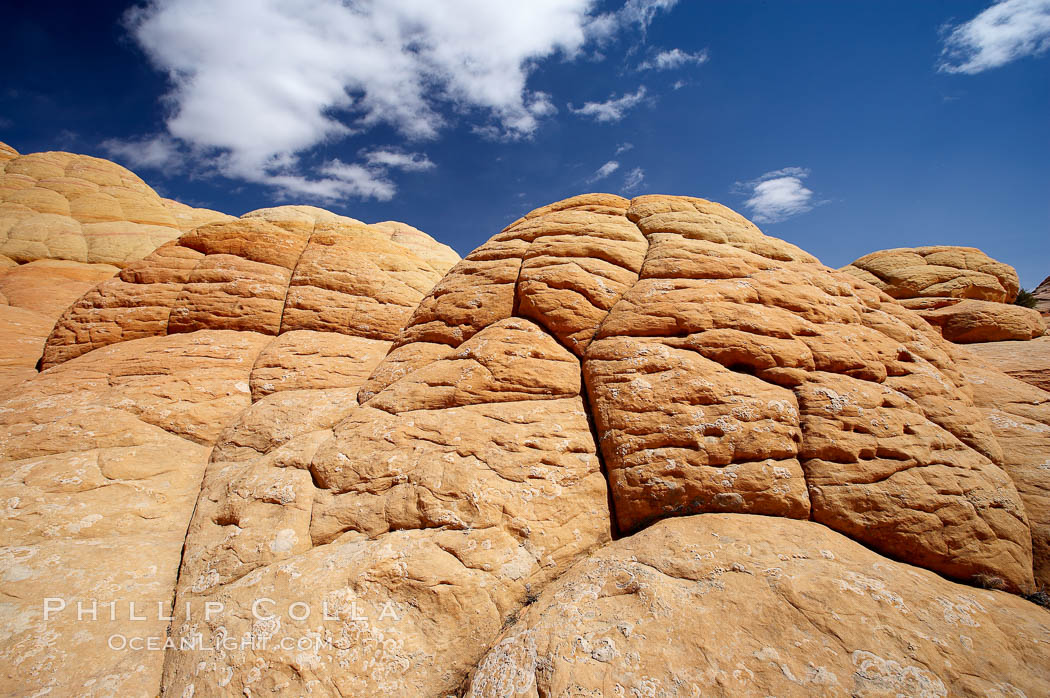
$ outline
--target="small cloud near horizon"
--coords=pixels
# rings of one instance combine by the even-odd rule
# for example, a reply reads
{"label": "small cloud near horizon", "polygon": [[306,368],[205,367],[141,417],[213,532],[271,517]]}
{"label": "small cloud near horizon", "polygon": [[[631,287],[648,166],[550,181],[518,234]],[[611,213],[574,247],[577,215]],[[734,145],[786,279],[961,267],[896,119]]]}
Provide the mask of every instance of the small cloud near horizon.
{"label": "small cloud near horizon", "polygon": [[644,169],[637,167],[627,173],[622,186],[622,190],[626,193],[630,193],[636,191],[643,184],[645,176]]}

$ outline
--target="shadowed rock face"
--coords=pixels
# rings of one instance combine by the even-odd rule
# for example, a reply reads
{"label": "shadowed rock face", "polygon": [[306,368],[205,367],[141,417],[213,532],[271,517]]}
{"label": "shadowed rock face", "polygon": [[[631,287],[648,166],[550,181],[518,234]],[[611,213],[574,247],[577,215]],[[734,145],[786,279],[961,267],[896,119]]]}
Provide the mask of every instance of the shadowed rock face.
{"label": "shadowed rock face", "polygon": [[[308,649],[255,644],[217,652],[111,653],[101,624],[63,655],[52,644],[0,655],[5,665],[34,668],[33,687],[73,690],[92,680],[117,693],[379,695],[519,694],[700,691],[790,693],[822,691],[914,693],[947,685],[966,695],[990,690],[1004,673],[1024,672],[1023,690],[1039,695],[1050,668],[1050,615],[1015,596],[960,586],[918,568],[1014,590],[1032,590],[1032,535],[1020,494],[1000,464],[1010,465],[944,341],[927,323],[866,282],[833,270],[720,205],[690,197],[593,195],[555,203],[522,217],[443,274],[450,257],[409,229],[326,217],[314,209],[284,208],[198,229],[80,299],[47,343],[53,367],[29,383],[21,403],[1,406],[10,493],[37,508],[10,515],[12,537],[43,560],[56,555],[33,513],[53,506],[58,526],[79,527],[61,561],[78,572],[77,588],[94,589],[100,576],[141,579],[141,594],[173,610],[169,636],[210,646],[225,637],[314,638]],[[80,521],[82,491],[64,479],[76,467],[104,494],[130,482],[101,479],[68,452],[89,438],[100,463],[120,462],[144,504],[155,509],[152,572],[117,555],[138,534],[114,523],[129,509],[116,503],[97,520]],[[40,637],[37,563],[27,562],[9,596],[29,600],[10,612],[31,625],[8,648]],[[582,656],[567,669],[563,630]],[[64,638],[84,629],[72,623],[47,628]],[[715,651],[714,630],[738,639]],[[73,543],[99,532],[91,554]],[[145,456],[160,442],[172,458]],[[204,617],[206,603],[223,604],[221,614]]]}
{"label": "shadowed rock face", "polygon": [[869,254],[842,268],[844,272],[868,282],[900,301],[904,306],[914,310],[938,330],[944,338],[957,343],[990,342],[1008,340],[1028,340],[1043,335],[1047,326],[1037,311],[1012,305],[1020,289],[1017,273],[1012,267],[991,258],[977,248],[946,246],[885,249]]}
{"label": "shadowed rock face", "polygon": [[79,262],[112,264],[122,267],[147,255],[164,243],[201,224],[233,218],[225,214],[205,209],[196,209],[160,196],[134,173],[108,160],[64,152],[49,152],[20,155],[8,146],[0,145],[0,253],[20,263],[41,259],[62,259]]}

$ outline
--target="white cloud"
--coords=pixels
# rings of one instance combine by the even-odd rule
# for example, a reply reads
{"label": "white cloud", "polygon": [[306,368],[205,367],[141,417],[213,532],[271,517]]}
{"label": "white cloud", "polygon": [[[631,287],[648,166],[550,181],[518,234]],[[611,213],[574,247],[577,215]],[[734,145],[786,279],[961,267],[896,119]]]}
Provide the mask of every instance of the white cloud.
{"label": "white cloud", "polygon": [[165,136],[158,136],[139,139],[108,139],[101,143],[102,148],[113,157],[125,163],[131,168],[158,168],[179,169],[183,163],[183,154],[178,145],[172,138]]}
{"label": "white cloud", "polygon": [[423,153],[409,153],[391,149],[377,149],[364,154],[364,158],[369,165],[387,168],[395,168],[407,171],[423,171],[435,168],[435,164]]}
{"label": "white cloud", "polygon": [[606,13],[590,18],[585,25],[585,31],[589,39],[595,39],[602,43],[609,39],[621,30],[637,26],[644,34],[659,12],[670,12],[677,4],[678,0],[627,0],[623,7],[615,12]]}
{"label": "white cloud", "polygon": [[644,180],[645,174],[643,169],[637,166],[626,174],[622,188],[625,193],[629,193],[638,189],[642,184]]}
{"label": "white cloud", "polygon": [[638,66],[638,70],[665,70],[678,68],[687,64],[694,64],[699,65],[705,63],[710,59],[706,49],[695,53],[684,52],[677,48],[657,53],[652,59],[645,61]]}
{"label": "white cloud", "polygon": [[619,162],[612,160],[607,162],[598,169],[586,182],[590,184],[606,178],[615,172],[620,166]]}
{"label": "white cloud", "polygon": [[576,108],[569,104],[569,110],[578,115],[591,117],[602,123],[619,121],[624,117],[626,112],[642,102],[647,92],[646,87],[642,84],[635,93],[624,94],[621,98],[612,97],[604,102],[586,102],[581,108]]}
{"label": "white cloud", "polygon": [[[331,161],[316,180],[300,175],[299,155],[324,142],[334,142],[382,124],[393,128],[409,141],[436,137],[452,112],[484,120],[476,129],[496,138],[528,138],[555,109],[549,94],[528,90],[527,79],[540,60],[556,55],[575,58],[591,32],[591,0],[534,0],[516,3],[495,3],[488,0],[360,0],[350,3],[339,0],[154,0],[127,13],[126,26],[135,40],[171,83],[166,133],[142,141],[152,154],[146,160],[159,165],[180,157],[209,155],[227,176],[273,185],[286,191],[327,198],[392,195],[393,184],[384,177],[384,168],[403,165],[377,161],[350,172],[346,163]],[[675,3],[630,0],[631,16],[647,24],[655,13]]]}
{"label": "white cloud", "polygon": [[1050,0],[1005,0],[988,8],[969,21],[953,26],[948,24],[945,29],[946,36],[939,66],[942,72],[973,74],[1004,65],[1022,57],[1043,54],[1050,48]]}
{"label": "white cloud", "polygon": [[802,180],[810,175],[808,169],[797,167],[790,167],[766,173],[754,180],[736,185],[737,189],[748,193],[749,197],[744,204],[749,210],[754,221],[760,223],[775,223],[810,210],[817,204],[813,202],[814,192],[803,185]]}
{"label": "white cloud", "polygon": [[689,84],[682,80],[677,80],[672,84],[672,88],[676,91]]}
{"label": "white cloud", "polygon": [[632,22],[637,24],[645,31],[659,11],[669,11],[677,5],[678,0],[628,0],[619,12],[620,17],[626,22]]}
{"label": "white cloud", "polygon": [[629,142],[624,142],[618,146],[615,152],[616,155],[619,155],[625,152],[629,151],[634,148],[633,143]]}
{"label": "white cloud", "polygon": [[385,177],[385,170],[370,168],[354,163],[344,163],[338,159],[332,159],[318,170],[322,177],[308,178],[293,174],[274,174],[269,176],[267,183],[278,188],[287,196],[308,195],[324,200],[338,200],[350,196],[375,199],[385,201],[391,200],[396,192],[394,184]]}

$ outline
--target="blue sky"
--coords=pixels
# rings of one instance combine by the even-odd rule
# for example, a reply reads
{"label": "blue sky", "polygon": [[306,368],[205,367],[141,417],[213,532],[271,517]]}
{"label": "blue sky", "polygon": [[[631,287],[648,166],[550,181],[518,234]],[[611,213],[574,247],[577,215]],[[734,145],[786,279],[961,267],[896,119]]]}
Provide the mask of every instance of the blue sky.
{"label": "blue sky", "polygon": [[13,3],[5,7],[6,40],[0,48],[0,138],[23,152],[62,149],[108,157],[130,167],[166,196],[235,214],[278,203],[310,203],[367,221],[403,219],[466,253],[530,208],[585,191],[688,194],[720,201],[752,218],[769,234],[788,239],[837,267],[875,249],[926,244],[974,245],[1015,266],[1029,289],[1050,272],[1050,0],[846,1],[532,0],[518,3],[483,0],[169,0],[150,3],[98,2]]}

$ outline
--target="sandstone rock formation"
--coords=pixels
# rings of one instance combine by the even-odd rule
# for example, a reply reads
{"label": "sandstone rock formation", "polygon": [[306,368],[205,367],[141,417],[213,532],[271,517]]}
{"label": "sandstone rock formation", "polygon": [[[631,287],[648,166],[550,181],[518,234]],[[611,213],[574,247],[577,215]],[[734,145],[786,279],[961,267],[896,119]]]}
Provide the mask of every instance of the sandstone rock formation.
{"label": "sandstone rock formation", "polygon": [[975,300],[937,299],[913,299],[901,303],[915,310],[932,325],[939,329],[942,335],[950,341],[960,343],[996,342],[1014,340],[1023,341],[1042,336],[1046,330],[1046,324],[1038,311],[1017,305]]}
{"label": "sandstone rock formation", "polygon": [[915,311],[936,327],[948,341],[963,343],[1031,339],[1042,335],[1047,328],[1038,312],[1012,305],[1018,293],[1019,283],[1016,271],[1010,266],[992,259],[976,248],[947,246],[914,247],[878,251],[860,258],[842,270],[877,287]]}
{"label": "sandstone rock formation", "polygon": [[1050,391],[1050,336],[1045,336],[1029,341],[1012,341],[992,342],[967,345],[966,350],[982,359],[999,371],[1046,391]]}
{"label": "sandstone rock formation", "polygon": [[859,258],[843,270],[865,280],[896,299],[927,298],[954,298],[983,300],[1011,304],[1019,291],[1018,276],[1013,268],[989,257],[977,248],[949,246],[928,246],[915,248],[900,248],[878,251]]}
{"label": "sandstone rock formation", "polygon": [[1016,597],[954,584],[921,569],[888,560],[814,522],[730,514],[669,519],[604,547],[550,585],[499,637],[471,675],[467,697],[583,695],[861,696],[1042,695],[1050,688],[1047,667],[1047,613]]}
{"label": "sandstone rock formation", "polygon": [[[1002,373],[994,356],[968,348],[957,353],[956,359],[971,386],[976,404],[985,415],[1003,451],[1003,466],[1017,487],[1026,509],[1032,531],[1035,585],[1045,592],[1050,590],[1050,393]],[[1036,341],[1022,344],[1026,349]],[[978,345],[982,349],[996,344]]]}
{"label": "sandstone rock formation", "polygon": [[0,162],[1,162],[13,159],[19,156],[19,153],[11,146],[0,141]]}
{"label": "sandstone rock formation", "polygon": [[14,385],[37,374],[36,366],[42,355],[44,344],[56,321],[69,306],[97,283],[113,276],[119,270],[116,266],[101,264],[87,264],[62,260],[39,260],[25,264],[0,267],[0,396],[5,396]]}
{"label": "sandstone rock formation", "polygon": [[1050,277],[1048,277],[1034,289],[1033,294],[1037,300],[1036,307],[1044,316],[1050,314]]}
{"label": "sandstone rock formation", "polygon": [[[1047,522],[1020,433],[1002,431],[963,373],[971,368],[929,324],[874,287],[772,237],[722,205],[690,197],[595,195],[570,198],[528,213],[460,261],[414,229],[391,224],[366,225],[315,209],[284,206],[197,228],[92,290],[69,309],[48,340],[41,373],[0,406],[0,492],[11,573],[0,577],[6,638],[0,641],[0,691],[188,695],[328,695],[773,694],[1043,694],[1050,675],[1050,613],[1014,595],[957,584],[944,578],[1019,592],[1035,591],[1031,540]],[[43,597],[111,600],[116,590],[164,613],[136,626],[134,634],[171,637],[167,652],[109,650],[105,638],[128,630],[126,610],[85,627],[71,613],[43,622]],[[63,580],[44,576],[56,562],[67,572]]]}
{"label": "sandstone rock formation", "polygon": [[421,297],[453,263],[454,251],[419,232],[410,238],[416,250],[393,241],[396,234],[390,227],[375,227],[316,208],[296,206],[252,211],[237,219],[205,225],[157,249],[145,259],[124,268],[116,278],[100,285],[70,308],[54,328],[41,364],[47,368],[113,342],[207,329],[232,329],[276,335],[296,330],[313,330],[349,334],[385,341],[393,340]]}
{"label": "sandstone rock formation", "polygon": [[62,152],[50,152],[21,155],[10,148],[0,160],[0,253],[20,263],[43,259],[56,259],[123,266],[142,258],[164,243],[203,223],[231,219],[225,214],[205,209],[196,209],[162,198],[135,174],[113,162],[89,156]]}
{"label": "sandstone rock formation", "polygon": [[[279,690],[295,693],[330,685],[343,694],[389,693],[435,695],[453,693],[525,602],[609,540],[608,521],[614,518],[622,535],[663,516],[726,511],[813,518],[890,555],[959,578],[1031,591],[1030,533],[1020,496],[998,465],[1002,454],[948,353],[951,349],[925,323],[867,285],[822,267],[807,253],[768,237],[728,209],[696,198],[592,196],[575,198],[534,211],[470,254],[422,301],[391,351],[358,393],[359,406],[335,421],[335,428],[288,439],[268,453],[257,447],[214,456],[187,540],[172,631],[175,638],[236,636],[273,630],[294,635],[318,631],[326,643],[306,657],[274,648],[250,649],[198,663],[185,653],[168,653],[164,684],[168,693]],[[250,610],[261,588],[336,612],[337,621],[254,618]],[[212,601],[237,610],[210,624],[179,610]],[[604,455],[612,511],[594,456]],[[371,609],[366,620],[352,621],[355,604]],[[1045,653],[1018,661],[1046,667]]]}
{"label": "sandstone rock formation", "polygon": [[[263,452],[303,431],[324,428],[356,404],[356,388],[385,354],[390,342],[371,338],[375,329],[395,325],[440,277],[448,255],[446,247],[431,242],[439,261],[430,261],[390,241],[388,234],[320,210],[295,207],[254,213],[250,218],[198,229],[182,241],[193,248],[172,244],[136,267],[131,277],[110,282],[141,287],[137,297],[147,309],[157,288],[175,298],[213,289],[215,301],[198,315],[201,326],[234,304],[237,290],[264,312],[267,286],[236,277],[245,268],[262,279],[281,278],[279,311],[287,294],[302,299],[299,323],[275,337],[280,323],[250,325],[241,331],[220,328],[167,333],[166,322],[156,332],[117,342],[96,341],[97,349],[24,382],[0,406],[0,502],[4,502],[1,588],[9,601],[0,606],[4,630],[0,644],[0,693],[155,695],[159,691],[163,652],[112,651],[107,644],[110,635],[164,636],[172,600],[188,524],[211,453]],[[187,279],[203,286],[166,285],[160,281],[180,254],[196,263],[186,266]],[[76,603],[120,601],[111,621],[107,607],[93,620],[78,622]],[[123,307],[102,308],[116,327],[136,322],[140,309],[134,299]],[[43,598],[68,598],[69,608],[46,621],[42,616]],[[321,385],[307,394],[318,404],[289,403],[287,396]],[[345,324],[337,322],[352,300],[361,311]],[[309,285],[318,266],[332,271],[320,286]],[[290,290],[288,280],[301,252],[301,272]],[[87,338],[101,331],[90,323],[81,330]],[[128,624],[130,612],[149,619]],[[208,271],[192,277],[197,264]],[[333,332],[299,328],[317,325]],[[84,298],[103,298],[96,289]]]}

